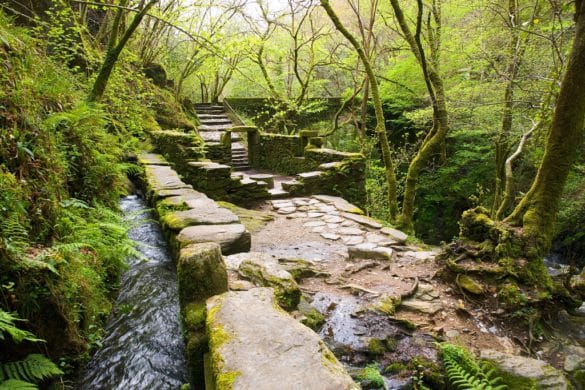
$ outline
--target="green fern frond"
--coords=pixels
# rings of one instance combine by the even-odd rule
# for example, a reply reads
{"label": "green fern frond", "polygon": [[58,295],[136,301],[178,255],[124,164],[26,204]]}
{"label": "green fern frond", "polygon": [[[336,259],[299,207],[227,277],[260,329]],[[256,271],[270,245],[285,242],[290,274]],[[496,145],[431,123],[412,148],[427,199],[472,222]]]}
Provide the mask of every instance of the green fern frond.
{"label": "green fern frond", "polygon": [[456,389],[469,390],[504,390],[509,388],[505,385],[500,383],[504,380],[496,375],[495,370],[489,370],[484,365],[480,365],[469,353],[461,347],[446,343],[441,345],[441,354],[448,380]]}
{"label": "green fern frond", "polygon": [[26,357],[25,360],[7,363],[0,363],[1,379],[14,379],[36,383],[44,379],[55,376],[62,375],[63,373],[50,359],[40,354],[31,354]]}
{"label": "green fern frond", "polygon": [[28,237],[28,233],[25,227],[19,222],[17,214],[12,214],[0,223],[0,232],[6,248],[11,254],[20,254],[29,246]]}
{"label": "green fern frond", "polygon": [[44,342],[44,340],[38,338],[32,333],[28,331],[20,329],[16,326],[16,322],[24,320],[18,318],[12,314],[0,309],[0,340],[4,340],[4,334],[9,334],[14,342],[19,343],[23,341],[40,342]]}
{"label": "green fern frond", "polygon": [[1,382],[0,383],[0,390],[36,390],[39,388],[34,384],[29,382],[13,379],[8,379],[8,380]]}

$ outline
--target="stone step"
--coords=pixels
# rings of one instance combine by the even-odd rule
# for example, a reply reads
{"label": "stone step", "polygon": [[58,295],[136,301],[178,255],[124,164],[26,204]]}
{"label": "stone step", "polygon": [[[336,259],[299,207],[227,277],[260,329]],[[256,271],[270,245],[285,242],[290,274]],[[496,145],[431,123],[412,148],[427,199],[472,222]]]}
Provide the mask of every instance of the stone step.
{"label": "stone step", "polygon": [[198,116],[200,120],[213,119],[220,119],[229,120],[229,118],[227,115],[223,114],[210,114],[204,113],[206,114],[198,114]]}
{"label": "stone step", "polygon": [[246,166],[242,165],[244,166],[233,166],[234,170],[239,171],[246,171],[251,169],[251,167],[250,166]]}
{"label": "stone step", "polygon": [[200,121],[201,125],[212,125],[210,126],[217,125],[221,125],[226,124],[224,125],[232,124],[231,120],[227,119],[217,118],[219,119],[201,119]]}
{"label": "stone step", "polygon": [[286,191],[290,191],[303,185],[302,183],[294,179],[293,180],[287,181],[283,181],[282,184],[282,188]]}
{"label": "stone step", "polygon": [[233,126],[230,124],[223,124],[219,125],[200,125],[198,128],[199,131],[224,131],[232,128]]}
{"label": "stone step", "polygon": [[280,188],[273,188],[268,190],[272,199],[286,198],[286,197],[290,196],[290,193]]}
{"label": "stone step", "polygon": [[222,105],[206,104],[195,104],[194,106],[195,110],[202,109],[213,109],[224,110],[224,108]]}
{"label": "stone step", "polygon": [[214,385],[225,384],[225,377],[235,378],[230,382],[230,388],[237,390],[249,389],[262,390],[284,389],[339,390],[359,389],[345,369],[323,342],[318,335],[282,310],[275,308],[274,290],[270,288],[255,288],[248,291],[229,292],[207,299],[207,317],[210,357],[208,370],[213,374]]}

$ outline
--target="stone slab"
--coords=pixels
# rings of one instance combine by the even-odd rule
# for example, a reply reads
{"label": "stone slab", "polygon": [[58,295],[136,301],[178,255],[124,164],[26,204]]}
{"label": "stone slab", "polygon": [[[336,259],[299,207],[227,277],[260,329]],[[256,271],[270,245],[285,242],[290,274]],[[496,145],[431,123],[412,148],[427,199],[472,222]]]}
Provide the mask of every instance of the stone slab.
{"label": "stone slab", "polygon": [[381,228],[381,232],[387,235],[392,239],[397,241],[398,243],[403,244],[405,243],[408,237],[409,236],[405,233],[399,230],[393,228],[387,227],[382,229]]}
{"label": "stone slab", "polygon": [[170,163],[164,159],[164,157],[158,154],[152,153],[140,153],[138,156],[138,162],[143,165],[151,165],[170,166]]}
{"label": "stone slab", "polygon": [[371,243],[363,243],[357,245],[353,247],[348,248],[350,259],[355,258],[369,259],[376,260],[392,260],[393,252],[392,248],[379,247],[375,244]]}
{"label": "stone slab", "polygon": [[312,198],[322,202],[331,204],[335,206],[339,211],[357,214],[365,214],[361,209],[342,198],[334,196],[326,195],[313,195]]}
{"label": "stone slab", "polygon": [[176,231],[181,230],[189,226],[200,225],[211,225],[234,224],[239,222],[239,218],[231,211],[227,209],[219,207],[215,203],[213,207],[197,208],[181,211],[172,212],[164,215],[161,221],[164,227]]}
{"label": "stone slab", "polygon": [[377,221],[369,217],[362,215],[350,213],[342,213],[342,216],[347,219],[354,221],[362,225],[376,229],[379,229],[383,227],[383,225]]}
{"label": "stone slab", "polygon": [[184,229],[177,235],[176,240],[181,248],[193,243],[212,242],[217,242],[221,248],[222,254],[227,255],[249,251],[251,244],[251,238],[250,234],[242,224],[226,224],[222,225],[207,225],[191,226]]}
{"label": "stone slab", "polygon": [[275,299],[271,288],[256,288],[248,291],[230,292],[210,298],[207,302],[207,321],[210,343],[211,367],[216,385],[229,380],[232,390],[275,390],[296,390],[300,389],[323,390],[351,390],[359,388],[316,333],[312,331],[281,310],[275,309]]}

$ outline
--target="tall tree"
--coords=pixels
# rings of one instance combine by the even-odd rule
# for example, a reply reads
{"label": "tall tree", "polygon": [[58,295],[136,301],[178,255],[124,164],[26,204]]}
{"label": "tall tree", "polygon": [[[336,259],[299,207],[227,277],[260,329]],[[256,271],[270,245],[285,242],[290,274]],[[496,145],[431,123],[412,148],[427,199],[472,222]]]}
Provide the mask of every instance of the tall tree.
{"label": "tall tree", "polygon": [[105,91],[108,81],[119,56],[133,34],[140,24],[142,20],[151,8],[156,4],[158,0],[149,0],[148,2],[141,0],[137,7],[134,11],[136,12],[130,24],[122,34],[120,28],[122,19],[126,10],[127,0],[122,0],[116,14],[112,27],[105,57],[97,77],[89,94],[87,100],[90,102],[95,102],[101,99]]}
{"label": "tall tree", "polygon": [[345,27],[340,20],[331,6],[328,0],[320,0],[322,6],[339,32],[349,41],[356,51],[365,69],[370,84],[372,97],[375,109],[376,123],[376,131],[382,152],[382,157],[385,169],[385,173],[388,189],[387,193],[389,205],[389,210],[392,220],[398,215],[397,192],[397,184],[392,157],[392,151],[388,140],[383,111],[382,104],[380,97],[377,78],[374,72],[369,59],[364,50],[357,40]]}
{"label": "tall tree", "polygon": [[553,236],[555,218],[558,211],[562,193],[570,170],[576,158],[583,141],[585,114],[585,49],[585,0],[575,0],[575,35],[570,57],[560,89],[550,131],[547,138],[544,155],[535,178],[530,189],[511,214],[505,221],[517,226],[521,226],[523,234],[531,242],[538,254],[543,255],[549,249]]}
{"label": "tall tree", "polygon": [[[427,18],[427,38],[430,47],[428,56],[423,48],[421,35],[423,27],[423,18],[424,8],[422,0],[417,0],[417,14],[414,34],[411,30],[398,0],[390,0],[396,19],[404,37],[421,68],[424,80],[431,100],[433,112],[433,125],[423,140],[417,152],[409,164],[406,178],[400,223],[403,228],[408,231],[413,231],[413,222],[416,185],[421,172],[435,154],[444,153],[444,147],[446,135],[449,129],[449,121],[443,80],[439,72],[439,52],[441,40],[441,13],[440,0],[433,0]],[[431,27],[431,21],[435,23],[435,28]]]}

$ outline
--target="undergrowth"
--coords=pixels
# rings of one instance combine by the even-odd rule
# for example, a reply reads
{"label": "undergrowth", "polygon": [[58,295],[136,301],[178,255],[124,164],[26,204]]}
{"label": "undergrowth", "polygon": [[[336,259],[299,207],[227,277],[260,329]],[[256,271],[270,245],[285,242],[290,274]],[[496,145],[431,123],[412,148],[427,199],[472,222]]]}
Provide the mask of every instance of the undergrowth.
{"label": "undergrowth", "polygon": [[508,386],[502,383],[503,379],[497,376],[494,370],[488,368],[475,360],[475,359],[468,351],[461,347],[453,344],[443,343],[440,347],[441,356],[443,361],[446,374],[450,384],[456,389],[485,390],[503,390],[508,389]]}

